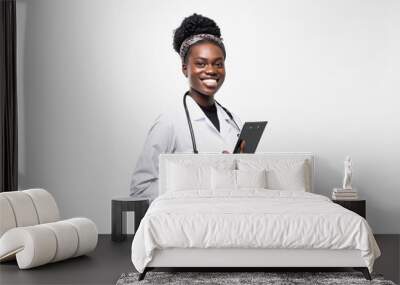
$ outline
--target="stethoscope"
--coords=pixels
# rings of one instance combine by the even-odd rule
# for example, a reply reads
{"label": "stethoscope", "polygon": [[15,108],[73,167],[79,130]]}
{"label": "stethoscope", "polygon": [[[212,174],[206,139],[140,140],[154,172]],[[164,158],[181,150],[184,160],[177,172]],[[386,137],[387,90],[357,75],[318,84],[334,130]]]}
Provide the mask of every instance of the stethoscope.
{"label": "stethoscope", "polygon": [[[190,131],[193,148],[193,152],[198,155],[198,151],[196,146],[196,142],[195,138],[191,121],[189,112],[187,106],[186,101],[186,97],[190,92],[188,91],[184,94],[183,99],[183,103],[185,110],[186,115]],[[226,113],[229,117],[234,123],[239,132],[240,132],[240,128],[235,121],[232,115],[228,110],[215,100],[215,101]]]}

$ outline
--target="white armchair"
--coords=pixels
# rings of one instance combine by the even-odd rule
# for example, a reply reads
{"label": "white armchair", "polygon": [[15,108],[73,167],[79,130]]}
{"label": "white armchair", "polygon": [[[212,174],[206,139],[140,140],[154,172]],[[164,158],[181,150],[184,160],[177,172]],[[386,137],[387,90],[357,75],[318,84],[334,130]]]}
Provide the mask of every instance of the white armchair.
{"label": "white armchair", "polygon": [[16,259],[20,269],[26,269],[82,255],[94,250],[97,244],[98,236],[97,226],[90,220],[86,218],[75,218],[64,220],[60,220],[59,210],[53,197],[50,193],[43,189],[28,189],[30,190],[7,192],[0,193],[0,262]]}

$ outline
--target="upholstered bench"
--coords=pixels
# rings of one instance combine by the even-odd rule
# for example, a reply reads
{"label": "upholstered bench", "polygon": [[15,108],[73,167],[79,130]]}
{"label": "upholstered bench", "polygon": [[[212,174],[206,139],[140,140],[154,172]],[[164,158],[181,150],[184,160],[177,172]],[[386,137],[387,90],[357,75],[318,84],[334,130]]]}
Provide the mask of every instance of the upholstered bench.
{"label": "upholstered bench", "polygon": [[16,259],[20,269],[26,269],[78,256],[83,255],[95,249],[98,238],[98,233],[96,225],[90,220],[86,218],[75,218],[64,220],[60,220],[59,210],[53,197],[50,193],[43,189],[30,189],[30,190],[7,192],[0,193],[0,262]]}

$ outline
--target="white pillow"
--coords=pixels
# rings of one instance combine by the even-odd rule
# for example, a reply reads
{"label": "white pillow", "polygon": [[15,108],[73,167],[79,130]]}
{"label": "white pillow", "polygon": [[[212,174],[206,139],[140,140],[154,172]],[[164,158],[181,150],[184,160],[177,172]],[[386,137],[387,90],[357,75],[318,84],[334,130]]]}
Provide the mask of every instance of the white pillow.
{"label": "white pillow", "polygon": [[211,170],[211,189],[214,190],[218,190],[222,189],[229,190],[235,190],[236,188],[236,170],[226,169],[217,169],[213,167]]}
{"label": "white pillow", "polygon": [[222,169],[235,169],[235,161],[231,159],[217,159],[217,157],[213,158],[201,157],[201,155],[197,155],[192,158],[177,158],[172,160],[166,161],[165,168],[165,184],[163,183],[166,192],[173,191],[180,191],[198,189],[202,189],[211,190],[211,168]]}
{"label": "white pillow", "polygon": [[267,173],[266,169],[261,169],[263,170],[236,170],[236,175],[237,187],[238,189],[243,188],[267,188]]}
{"label": "white pillow", "polygon": [[168,166],[167,191],[181,191],[197,189],[210,189],[210,173],[211,167],[201,166],[194,166],[188,167],[184,165],[170,162]]}
{"label": "white pillow", "polygon": [[277,190],[309,191],[311,191],[310,183],[308,178],[309,174],[307,166],[307,160],[291,159],[237,159],[238,170],[258,170],[267,169],[267,188]]}
{"label": "white pillow", "polygon": [[266,169],[258,170],[237,170],[219,169],[211,168],[211,190],[237,190],[243,188],[267,188],[266,173]]}

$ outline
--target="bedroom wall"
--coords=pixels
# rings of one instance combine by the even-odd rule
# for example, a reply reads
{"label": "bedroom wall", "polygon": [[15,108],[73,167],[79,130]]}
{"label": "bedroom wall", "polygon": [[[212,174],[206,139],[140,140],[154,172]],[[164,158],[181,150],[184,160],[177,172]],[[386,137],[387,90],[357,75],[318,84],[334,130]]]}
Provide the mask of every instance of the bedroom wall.
{"label": "bedroom wall", "polygon": [[235,1],[178,1],[34,0],[17,0],[18,32],[19,168],[20,188],[43,187],[53,193],[64,217],[85,216],[95,221],[101,233],[110,233],[111,197],[128,195],[130,178],[150,125],[159,113],[181,102],[187,83],[181,74],[179,58],[172,50],[172,30],[178,26],[183,18],[195,12],[214,18],[221,28],[227,49],[227,79],[217,98],[245,121],[266,120],[270,122],[258,150],[264,152],[289,152],[310,151],[316,154],[316,193],[330,195],[331,189],[341,184],[344,157],[351,154],[354,164],[354,184],[367,202],[367,217],[375,233],[400,233],[400,182],[398,178],[400,151],[399,79],[400,75],[400,2],[396,1]]}

